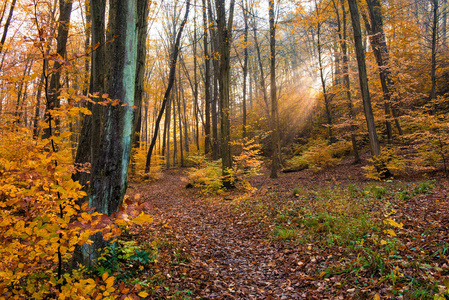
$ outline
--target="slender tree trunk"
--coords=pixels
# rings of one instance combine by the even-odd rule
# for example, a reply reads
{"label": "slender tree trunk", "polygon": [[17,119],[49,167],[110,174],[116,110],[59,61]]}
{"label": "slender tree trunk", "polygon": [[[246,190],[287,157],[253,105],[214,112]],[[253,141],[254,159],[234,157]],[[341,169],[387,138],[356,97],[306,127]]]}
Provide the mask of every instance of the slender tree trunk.
{"label": "slender tree trunk", "polygon": [[443,5],[442,7],[444,8],[443,12],[443,16],[442,33],[442,42],[443,46],[447,47],[447,10],[448,12],[447,0],[443,0]]}
{"label": "slender tree trunk", "polygon": [[[170,136],[171,116],[171,112],[172,104],[174,101],[174,96],[173,94],[169,96],[169,100],[167,104],[167,109],[165,121],[165,130],[164,135],[166,136],[165,145],[165,150],[164,152],[166,165],[166,169],[170,169]],[[176,80],[175,78],[174,87],[176,87]]]}
{"label": "slender tree trunk", "polygon": [[390,120],[392,116],[391,111],[391,93],[390,91],[391,83],[389,79],[388,60],[388,53],[383,26],[380,2],[377,0],[367,0],[368,7],[371,21],[370,25],[368,21],[365,21],[366,27],[370,35],[370,42],[378,66],[384,101],[384,108],[386,120],[385,122],[387,135],[387,140],[389,144],[393,144],[393,137],[392,128]]}
{"label": "slender tree trunk", "polygon": [[203,8],[202,7],[203,19],[203,32],[204,36],[203,39],[204,57],[205,67],[204,86],[205,92],[204,90],[205,112],[205,154],[209,154],[212,150],[211,135],[211,106],[210,83],[210,75],[211,77],[210,68],[210,60],[208,46],[208,26],[207,13],[206,0],[202,0]]}
{"label": "slender tree trunk", "polygon": [[[263,94],[263,98],[267,112],[269,111],[268,108],[269,106],[268,101],[268,97],[266,89],[265,77],[261,55],[260,46],[258,40],[256,24],[254,17],[253,18],[253,29],[254,41],[257,55],[258,63],[260,74],[260,87],[262,91]],[[269,116],[269,112],[267,115]]]}
{"label": "slender tree trunk", "polygon": [[243,112],[242,113],[242,126],[243,138],[245,139],[247,136],[247,91],[248,57],[248,33],[249,29],[248,18],[248,5],[247,0],[242,0],[242,4],[244,21],[244,52],[243,73],[243,77],[242,108]]}
{"label": "slender tree trunk", "polygon": [[205,70],[204,83],[204,87],[205,93],[204,91],[205,99],[204,97],[205,105],[205,154],[209,154],[212,150],[211,137],[211,107],[210,84],[210,60],[208,46],[208,23],[206,9],[207,11],[206,4],[206,0],[202,0],[203,32],[204,35],[203,40],[204,56]]}
{"label": "slender tree trunk", "polygon": [[[352,123],[355,122],[356,116],[353,105],[351,97],[351,93],[349,71],[349,63],[347,45],[347,32],[346,11],[344,3],[345,0],[340,0],[342,12],[342,27],[340,23],[340,19],[337,6],[333,1],[337,15],[338,27],[339,34],[340,46],[342,50],[342,65],[344,75],[343,80],[345,87],[347,99],[347,103],[349,115]],[[354,164],[360,163],[360,158],[357,144],[356,135],[357,125],[351,124],[351,140],[353,148],[354,156]]]}
{"label": "slender tree trunk", "polygon": [[33,125],[33,138],[38,138],[39,134],[39,128],[40,110],[41,102],[42,90],[44,83],[45,76],[42,72],[39,82],[36,97],[36,103],[34,116]]}
{"label": "slender tree trunk", "polygon": [[276,54],[275,43],[276,41],[275,36],[276,30],[275,25],[274,4],[274,0],[269,0],[269,15],[270,37],[270,52],[271,56],[270,63],[270,80],[271,112],[271,120],[272,142],[273,154],[272,152],[271,178],[278,178],[279,162],[279,141],[278,108],[278,104],[276,90]]}
{"label": "slender tree trunk", "polygon": [[432,3],[433,20],[432,27],[432,33],[431,56],[431,91],[429,96],[429,100],[432,100],[436,99],[436,71],[437,65],[436,58],[437,50],[438,28],[438,18],[439,0],[433,0]]}
{"label": "slender tree trunk", "polygon": [[[180,163],[181,167],[184,167],[184,162],[183,143],[183,127],[185,127],[185,123],[184,125],[182,124],[181,109],[181,100],[183,97],[182,86],[180,83],[179,87],[180,91],[180,96],[178,99],[177,103],[178,109],[179,133],[180,139],[179,137],[180,153]],[[180,82],[182,81],[180,80],[179,80]]]}
{"label": "slender tree trunk", "polygon": [[[10,9],[7,20],[3,26],[3,30],[2,37],[0,41],[0,54],[2,53],[4,44],[5,44],[8,31],[11,21],[15,7],[16,3],[16,0],[13,0],[10,6]],[[0,70],[2,69],[2,65],[0,65]],[[6,7],[5,8],[6,10]]]}
{"label": "slender tree trunk", "polygon": [[[332,129],[332,120],[330,108],[330,98],[327,92],[325,79],[324,74],[324,68],[322,62],[322,56],[321,33],[321,23],[319,20],[317,23],[317,48],[319,68],[320,78],[323,91],[323,95],[325,104],[325,108],[327,121],[327,125],[329,134],[329,142],[333,144],[334,140]],[[320,20],[320,14],[318,5],[316,0],[315,0],[316,14],[317,19]]]}
{"label": "slender tree trunk", "polygon": [[32,64],[32,60],[31,59],[27,59],[20,83],[18,85],[17,95],[16,108],[14,114],[17,119],[17,122],[20,123],[23,112],[22,111],[22,103],[24,100],[24,89],[27,85],[26,80],[26,76],[30,74],[29,73],[31,69]]}
{"label": "slender tree trunk", "polygon": [[[72,8],[72,1],[60,0],[59,4],[60,10],[59,23],[58,27],[57,46],[57,55],[62,59],[66,59],[66,53],[69,29],[69,26]],[[53,65],[53,72],[50,79],[48,103],[47,101],[46,106],[46,118],[48,122],[52,122],[51,110],[59,107],[60,103],[59,98],[61,85],[60,80],[61,73],[62,69],[62,65],[59,60],[56,60]],[[48,128],[44,129],[44,133],[43,138],[48,138],[54,134],[54,132],[50,132],[51,125]],[[58,132],[59,121],[55,119],[54,129]]]}
{"label": "slender tree trunk", "polygon": [[[198,89],[197,68],[197,31],[196,14],[196,10],[195,8],[194,23],[193,51],[194,67],[194,95],[195,115],[196,137],[196,142],[197,152],[201,151],[200,150],[199,135],[200,137],[199,126],[199,121],[198,116],[200,108],[199,109],[198,98]],[[194,1],[194,5],[196,8],[196,0]]]}
{"label": "slender tree trunk", "polygon": [[[217,111],[218,101],[218,89],[219,67],[219,62],[215,54],[219,52],[218,38],[217,33],[213,26],[209,26],[212,43],[212,48],[211,52],[214,53],[213,58],[213,68],[214,72],[213,77],[213,95],[211,104],[212,130],[212,143],[211,141],[212,149],[212,156],[213,160],[218,160],[220,151],[218,140],[218,115]],[[209,22],[215,21],[213,15],[212,11],[211,0],[207,0],[208,6],[208,10]]]}
{"label": "slender tree trunk", "polygon": [[[172,109],[173,107],[173,166],[176,166],[177,162],[177,113],[176,106],[180,96],[179,93],[179,78],[175,83],[175,89],[176,93],[175,94],[174,93]],[[178,76],[180,75],[180,71],[178,68]]]}
{"label": "slender tree trunk", "polygon": [[358,64],[360,86],[361,88],[365,118],[367,123],[369,138],[371,152],[372,156],[378,156],[380,153],[380,146],[377,135],[371,103],[370,95],[369,91],[365,60],[365,52],[363,46],[360,24],[360,19],[356,0],[348,0],[351,15],[354,38],[356,55]]}
{"label": "slender tree trunk", "polygon": [[156,120],[154,132],[148,152],[146,162],[145,173],[148,173],[150,170],[151,158],[153,150],[155,146],[160,124],[161,118],[164,113],[167,102],[174,84],[176,67],[178,56],[182,32],[184,28],[187,21],[188,16],[190,7],[190,0],[187,0],[186,5],[186,10],[184,18],[182,22],[175,41],[170,58],[170,68],[168,81],[168,85],[163,98],[162,105]]}
{"label": "slender tree trunk", "polygon": [[185,151],[188,155],[189,153],[189,142],[188,129],[188,125],[186,109],[186,100],[184,94],[184,89],[182,89],[182,100],[183,106],[184,124],[184,139]]}
{"label": "slender tree trunk", "polygon": [[138,37],[137,60],[138,58],[137,66],[135,98],[136,107],[140,107],[137,113],[136,123],[135,125],[136,131],[134,137],[134,147],[139,149],[140,145],[142,122],[142,104],[144,93],[145,76],[146,54],[147,24],[147,18],[149,10],[149,0],[137,0],[138,9],[139,13],[139,18],[137,22]]}

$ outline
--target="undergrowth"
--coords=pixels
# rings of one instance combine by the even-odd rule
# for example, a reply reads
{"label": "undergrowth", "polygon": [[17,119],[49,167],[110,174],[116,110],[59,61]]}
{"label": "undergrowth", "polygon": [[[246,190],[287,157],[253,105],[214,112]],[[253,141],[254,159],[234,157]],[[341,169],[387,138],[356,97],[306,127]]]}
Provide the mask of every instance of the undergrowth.
{"label": "undergrowth", "polygon": [[[449,252],[448,244],[433,247],[431,253],[416,247],[409,249],[409,244],[415,243],[415,235],[408,235],[403,223],[407,220],[401,212],[401,205],[412,198],[431,193],[435,184],[431,181],[408,183],[390,181],[367,184],[310,188],[299,187],[288,193],[274,190],[263,196],[239,199],[233,202],[235,211],[244,211],[253,221],[266,226],[269,232],[268,239],[281,243],[291,243],[303,245],[312,245],[324,253],[331,253],[337,256],[341,253],[341,258],[330,262],[321,268],[317,265],[316,278],[330,278],[334,276],[343,276],[346,283],[358,289],[369,290],[361,284],[364,278],[373,287],[384,285],[389,285],[392,295],[405,297],[411,299],[444,299],[448,297],[449,280],[435,279],[433,274],[445,272],[440,266],[447,259]],[[372,297],[372,294],[362,294],[361,297]],[[422,236],[433,233],[424,231]]]}
{"label": "undergrowth", "polygon": [[349,153],[351,148],[350,143],[346,141],[339,141],[329,145],[325,140],[320,139],[312,142],[305,146],[300,146],[299,151],[294,152],[298,154],[287,160],[285,163],[288,168],[295,169],[309,169],[315,172],[337,165],[343,157]]}
{"label": "undergrowth", "polygon": [[[234,148],[239,149],[239,154],[233,156],[233,168],[228,171],[232,185],[238,185],[244,189],[249,190],[252,188],[248,181],[250,177],[258,174],[262,166],[262,162],[260,145],[251,140],[244,139],[233,143]],[[192,165],[192,166],[188,172],[188,179],[190,184],[201,189],[204,194],[219,194],[224,191],[222,171],[222,164],[221,160],[212,161],[203,155],[198,155],[196,156],[190,156],[188,159]]]}

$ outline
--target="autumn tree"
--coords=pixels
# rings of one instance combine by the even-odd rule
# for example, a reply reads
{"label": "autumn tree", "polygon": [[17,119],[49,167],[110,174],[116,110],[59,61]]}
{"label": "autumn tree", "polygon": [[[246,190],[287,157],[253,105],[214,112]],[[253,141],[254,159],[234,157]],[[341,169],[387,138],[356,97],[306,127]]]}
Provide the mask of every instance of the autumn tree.
{"label": "autumn tree", "polygon": [[150,169],[151,162],[151,158],[156,142],[160,124],[163,115],[166,107],[169,100],[170,94],[175,80],[176,70],[176,66],[178,58],[181,39],[182,33],[187,22],[190,6],[190,1],[187,1],[186,6],[185,14],[182,22],[178,31],[175,42],[173,45],[170,57],[169,65],[169,69],[168,84],[163,97],[162,104],[155,122],[155,127],[152,139],[149,148],[147,156],[146,163],[145,172],[148,173]]}
{"label": "autumn tree", "polygon": [[[110,22],[109,30],[114,34],[115,38],[109,49],[109,57],[115,57],[110,63],[109,80],[107,90],[111,99],[115,99],[104,108],[103,115],[104,123],[100,133],[100,144],[97,155],[92,158],[91,176],[89,200],[90,205],[98,212],[104,213],[109,215],[117,211],[123,200],[127,185],[130,156],[136,116],[135,95],[135,83],[137,71],[137,41],[138,33],[136,29],[139,13],[144,13],[145,9],[138,12],[136,1],[111,1],[109,10]],[[101,251],[107,244],[99,234],[98,234],[90,238],[94,241],[91,245],[84,245],[82,252],[84,265],[90,265],[96,261]],[[103,32],[93,32],[93,37],[97,34],[103,35]]]}
{"label": "autumn tree", "polygon": [[217,25],[220,59],[219,85],[220,105],[221,127],[220,125],[221,141],[222,175],[224,176],[223,185],[227,188],[231,188],[233,185],[232,181],[233,181],[231,172],[232,168],[231,142],[230,127],[230,67],[230,54],[232,38],[232,33],[234,13],[235,0],[231,0],[228,18],[226,16],[226,11],[225,0],[215,0],[215,5],[217,13]]}
{"label": "autumn tree", "polygon": [[358,9],[356,0],[348,0],[352,23],[356,55],[357,59],[358,66],[360,86],[362,94],[363,104],[366,122],[367,123],[369,139],[371,154],[374,156],[378,156],[380,153],[380,146],[376,130],[372,108],[371,104],[371,100],[369,91],[367,73],[366,69],[365,54],[363,46],[360,23],[360,17]]}

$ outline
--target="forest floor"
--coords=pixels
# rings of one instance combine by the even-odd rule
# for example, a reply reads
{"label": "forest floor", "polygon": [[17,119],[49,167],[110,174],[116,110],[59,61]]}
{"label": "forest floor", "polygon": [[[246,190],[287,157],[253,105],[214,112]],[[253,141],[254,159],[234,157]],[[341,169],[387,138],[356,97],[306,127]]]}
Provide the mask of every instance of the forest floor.
{"label": "forest floor", "polygon": [[279,179],[271,179],[264,175],[251,178],[252,191],[237,189],[216,196],[204,195],[199,188],[187,188],[187,169],[173,169],[164,171],[160,179],[152,183],[132,183],[128,193],[130,197],[140,194],[140,199],[152,203],[153,208],[149,213],[154,216],[153,224],[131,228],[121,243],[123,248],[130,248],[141,256],[122,267],[120,278],[148,293],[150,299],[449,299],[449,181],[443,176],[430,178],[412,176],[381,182],[366,180],[360,165],[353,165],[350,158],[335,168],[315,173],[308,170],[280,175]]}

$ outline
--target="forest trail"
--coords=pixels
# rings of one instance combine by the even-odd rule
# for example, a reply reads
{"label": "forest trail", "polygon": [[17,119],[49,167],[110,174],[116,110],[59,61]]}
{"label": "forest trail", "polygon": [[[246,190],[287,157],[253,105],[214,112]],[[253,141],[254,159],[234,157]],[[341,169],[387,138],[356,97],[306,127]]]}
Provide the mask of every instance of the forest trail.
{"label": "forest trail", "polygon": [[[159,238],[174,239],[179,245],[170,250],[176,262],[160,266],[161,273],[165,278],[164,285],[174,287],[178,290],[191,291],[194,298],[198,297],[210,299],[298,299],[309,296],[300,292],[301,288],[305,284],[307,261],[299,261],[300,246],[294,247],[288,243],[273,243],[268,240],[267,233],[256,224],[251,224],[242,216],[232,212],[231,201],[206,199],[195,189],[185,189],[183,170],[177,169],[164,172],[162,178],[152,184],[134,184],[129,194],[142,193],[142,200],[151,202],[155,208],[150,212],[155,218],[149,229]],[[138,239],[144,239],[149,233],[143,231]]]}
{"label": "forest trail", "polygon": [[[396,220],[401,223],[401,229],[397,229],[395,255],[385,251],[385,245],[370,243],[371,250],[384,256],[381,266],[393,267],[399,263],[404,273],[426,276],[426,271],[417,270],[407,261],[420,259],[428,265],[432,264],[436,267],[432,274],[447,276],[449,261],[446,254],[449,229],[449,183],[447,178],[426,179],[411,177],[395,182],[371,182],[366,179],[359,165],[353,165],[351,159],[346,159],[339,167],[315,173],[308,170],[283,175],[278,179],[271,179],[264,175],[251,178],[251,184],[258,189],[251,194],[236,190],[217,196],[205,196],[196,188],[186,189],[187,180],[186,169],[172,169],[163,171],[160,179],[152,183],[132,183],[128,191],[130,197],[140,194],[140,201],[151,203],[153,207],[148,213],[154,217],[154,223],[142,226],[136,225],[131,231],[133,240],[144,249],[153,250],[155,260],[145,266],[138,279],[141,284],[151,294],[148,299],[371,299],[375,294],[388,295],[389,299],[403,299],[392,293],[405,287],[402,283],[393,287],[390,282],[377,276],[377,265],[359,268],[366,256],[354,247],[335,244],[326,244],[326,233],[322,234],[308,243],[298,237],[291,239],[274,235],[281,223],[276,223],[276,217],[282,209],[279,205],[298,200],[291,192],[297,188],[313,191],[327,188],[333,191],[347,185],[358,186],[361,199],[374,191],[383,191],[381,195],[366,204],[382,203],[390,206]],[[303,204],[312,203],[319,198],[306,198]],[[239,196],[248,199],[237,208]],[[387,218],[381,213],[380,218],[371,221],[382,224],[382,218]],[[411,195],[405,200],[397,200],[400,195]],[[385,233],[382,238],[393,241]]]}

